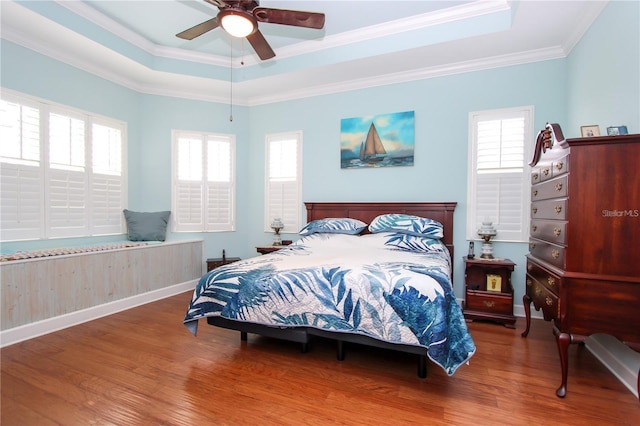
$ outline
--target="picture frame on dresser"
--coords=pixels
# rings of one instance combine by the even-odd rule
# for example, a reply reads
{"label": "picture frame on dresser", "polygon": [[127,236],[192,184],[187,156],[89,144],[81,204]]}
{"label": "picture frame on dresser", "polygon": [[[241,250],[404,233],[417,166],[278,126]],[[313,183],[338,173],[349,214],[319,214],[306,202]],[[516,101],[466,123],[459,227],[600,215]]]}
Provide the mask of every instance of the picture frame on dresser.
{"label": "picture frame on dresser", "polygon": [[585,126],[581,126],[581,133],[582,137],[591,137],[600,136],[600,130],[599,125],[589,125]]}
{"label": "picture frame on dresser", "polygon": [[607,127],[607,135],[610,136],[626,135],[628,132],[627,126],[609,126],[611,127]]}

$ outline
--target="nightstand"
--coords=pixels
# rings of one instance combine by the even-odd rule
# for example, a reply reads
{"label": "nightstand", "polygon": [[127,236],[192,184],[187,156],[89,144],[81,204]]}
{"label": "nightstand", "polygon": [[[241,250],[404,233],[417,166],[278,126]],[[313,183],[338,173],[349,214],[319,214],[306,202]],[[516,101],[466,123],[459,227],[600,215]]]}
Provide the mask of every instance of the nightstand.
{"label": "nightstand", "polygon": [[242,260],[238,257],[226,257],[223,251],[223,257],[221,258],[209,258],[206,260],[207,266],[207,272],[208,272],[214,269],[227,264],[236,262]]}
{"label": "nightstand", "polygon": [[464,257],[465,265],[465,291],[464,314],[465,318],[470,321],[477,320],[488,320],[500,323],[509,328],[515,328],[516,319],[513,313],[513,288],[511,282],[511,273],[515,267],[515,263],[508,259],[489,259]]}
{"label": "nightstand", "polygon": [[286,247],[285,245],[271,245],[269,246],[257,246],[256,249],[260,254],[266,254],[271,253],[277,251]]}

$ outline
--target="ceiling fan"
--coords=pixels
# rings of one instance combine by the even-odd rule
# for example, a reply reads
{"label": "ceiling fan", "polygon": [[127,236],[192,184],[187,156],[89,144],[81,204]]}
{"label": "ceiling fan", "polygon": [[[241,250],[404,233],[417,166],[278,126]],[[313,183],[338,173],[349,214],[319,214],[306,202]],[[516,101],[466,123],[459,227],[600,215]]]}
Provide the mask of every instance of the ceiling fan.
{"label": "ceiling fan", "polygon": [[245,37],[262,60],[272,59],[275,55],[273,50],[258,28],[258,22],[293,26],[317,29],[322,29],[325,21],[325,15],[321,13],[293,10],[259,7],[259,1],[245,0],[234,1],[230,0],[204,0],[220,9],[217,16],[177,34],[177,37],[187,40],[191,40],[220,26],[232,36],[241,38]]}

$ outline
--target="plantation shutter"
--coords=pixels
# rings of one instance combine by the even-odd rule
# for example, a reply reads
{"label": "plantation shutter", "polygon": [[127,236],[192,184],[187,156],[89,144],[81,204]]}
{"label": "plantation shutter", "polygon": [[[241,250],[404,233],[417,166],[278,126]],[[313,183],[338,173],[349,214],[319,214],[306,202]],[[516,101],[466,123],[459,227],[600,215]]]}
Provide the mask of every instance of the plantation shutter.
{"label": "plantation shutter", "polygon": [[124,222],[122,212],[126,202],[126,123],[95,116],[80,111],[34,99],[4,90],[0,102],[0,176],[1,180],[0,211],[1,240],[8,241],[85,236],[124,233]]}
{"label": "plantation shutter", "polygon": [[202,139],[198,137],[185,136],[179,137],[175,145],[174,158],[177,169],[174,173],[176,181],[174,185],[174,206],[172,214],[174,226],[174,231],[184,231],[199,232],[204,228],[203,207],[203,176]]}
{"label": "plantation shutter", "polygon": [[64,237],[85,235],[89,232],[86,214],[87,176],[85,168],[85,124],[84,120],[60,114],[52,113],[49,116],[49,165],[45,181],[47,188],[47,217],[51,237]]}
{"label": "plantation shutter", "polygon": [[276,218],[280,218],[285,226],[281,232],[296,233],[301,229],[300,212],[301,198],[300,194],[301,180],[301,136],[299,132],[290,134],[274,135],[267,137],[267,172],[265,230],[271,231],[270,223]]}
{"label": "plantation shutter", "polygon": [[473,175],[470,189],[473,193],[471,205],[472,211],[467,230],[469,240],[477,238],[477,230],[483,221],[490,220],[499,232],[495,239],[506,241],[524,241],[528,232],[528,168],[526,162],[526,155],[531,123],[529,111],[521,110],[519,111],[503,111],[475,115],[472,120],[473,158]]}
{"label": "plantation shutter", "polygon": [[92,208],[91,223],[94,234],[108,234],[124,232],[124,217],[122,213],[124,206],[124,199],[123,195],[125,191],[122,175],[122,149],[123,133],[122,129],[100,124],[92,123],[92,168],[91,181],[92,195],[91,200]]}
{"label": "plantation shutter", "polygon": [[209,137],[207,148],[207,203],[206,216],[207,230],[212,231],[231,231],[235,230],[235,225],[234,202],[233,195],[234,191],[232,149],[232,142],[229,137]]}
{"label": "plantation shutter", "polygon": [[43,192],[41,188],[42,176],[40,141],[40,114],[38,108],[2,100],[0,106],[0,175],[1,188],[0,201],[0,226],[3,240],[38,239],[44,231],[43,227],[44,203]]}
{"label": "plantation shutter", "polygon": [[174,166],[173,219],[173,230],[177,232],[210,232],[235,230],[235,141],[232,136],[200,134],[174,131],[174,147],[173,162]]}

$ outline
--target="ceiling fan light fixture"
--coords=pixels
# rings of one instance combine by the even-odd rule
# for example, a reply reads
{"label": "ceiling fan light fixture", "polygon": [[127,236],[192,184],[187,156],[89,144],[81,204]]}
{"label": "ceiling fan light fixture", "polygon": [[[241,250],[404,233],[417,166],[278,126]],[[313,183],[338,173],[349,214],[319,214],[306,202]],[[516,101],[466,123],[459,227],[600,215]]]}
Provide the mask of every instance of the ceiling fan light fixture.
{"label": "ceiling fan light fixture", "polygon": [[220,11],[218,17],[221,27],[229,34],[234,37],[241,38],[246,37],[256,31],[257,27],[257,22],[253,16],[242,11],[225,9]]}

